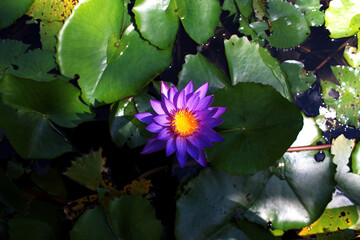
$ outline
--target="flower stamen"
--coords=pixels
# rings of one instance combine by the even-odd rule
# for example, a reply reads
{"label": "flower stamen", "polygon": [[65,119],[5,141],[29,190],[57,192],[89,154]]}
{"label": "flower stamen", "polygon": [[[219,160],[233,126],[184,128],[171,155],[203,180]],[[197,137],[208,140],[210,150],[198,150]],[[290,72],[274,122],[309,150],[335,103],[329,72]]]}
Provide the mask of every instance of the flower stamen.
{"label": "flower stamen", "polygon": [[176,134],[177,134],[183,137],[191,135],[195,133],[199,125],[198,121],[192,112],[187,110],[188,109],[179,109],[174,115],[173,120],[171,124],[172,128]]}

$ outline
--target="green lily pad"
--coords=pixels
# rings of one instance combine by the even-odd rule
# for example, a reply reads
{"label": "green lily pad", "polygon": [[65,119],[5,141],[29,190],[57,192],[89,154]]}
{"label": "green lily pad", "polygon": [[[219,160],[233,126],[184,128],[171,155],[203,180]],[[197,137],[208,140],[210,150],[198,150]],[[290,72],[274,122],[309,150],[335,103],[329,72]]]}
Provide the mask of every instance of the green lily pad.
{"label": "green lily pad", "polygon": [[[151,111],[151,106],[149,101],[152,97],[145,93],[143,93],[128,99],[122,100],[116,103],[111,106],[111,110],[109,123],[110,127],[110,132],[112,139],[118,147],[122,147],[126,143],[130,148],[134,148],[143,145],[147,142],[149,135],[148,131],[145,130],[146,125],[139,121],[133,115],[139,112],[148,112]],[[137,108],[142,108],[141,111]]]}
{"label": "green lily pad", "polygon": [[47,22],[49,21],[41,21],[40,26],[40,38],[42,45],[42,49],[47,50],[54,52],[56,51],[57,35],[59,31],[62,27],[63,26],[63,22],[59,21]]}
{"label": "green lily pad", "polygon": [[356,144],[356,145],[353,152],[351,156],[351,161],[352,171],[357,174],[360,174],[360,144]]}
{"label": "green lily pad", "polygon": [[268,8],[267,12],[271,21],[271,30],[272,34],[268,38],[271,46],[279,48],[289,48],[297,46],[301,44],[310,34],[310,30],[308,26],[307,22],[304,16],[300,10],[296,7],[290,3],[285,1],[279,0],[272,0],[267,3]]}
{"label": "green lily pad", "polygon": [[359,216],[357,211],[357,207],[355,205],[351,206],[343,207],[338,208],[326,209],[319,219],[308,227],[303,228],[299,234],[299,236],[307,236],[315,234],[334,232],[347,229],[355,224],[358,220]]}
{"label": "green lily pad", "polygon": [[224,41],[226,57],[228,62],[232,85],[234,85],[240,82],[251,82],[260,83],[272,86],[286,98],[291,99],[290,91],[283,73],[280,68],[278,60],[272,57],[266,49],[259,46],[259,44],[249,42],[246,37],[240,38],[234,35],[228,40]]}
{"label": "green lily pad", "polygon": [[246,227],[241,225],[243,221],[255,223],[264,229],[271,226],[275,229],[285,230],[293,228],[301,228],[313,222],[321,215],[331,198],[335,182],[333,176],[335,169],[327,154],[325,160],[319,163],[314,160],[315,150],[297,153],[287,153],[279,162],[278,167],[272,167],[272,171],[261,171],[249,176],[237,175],[233,176],[216,169],[205,169],[185,186],[181,195],[177,202],[177,212],[175,230],[177,239],[210,239],[223,228],[233,224],[248,235],[248,239],[269,239],[265,238],[249,237]]}
{"label": "green lily pad", "polygon": [[199,44],[205,43],[210,37],[214,35],[214,31],[218,24],[221,11],[220,5],[217,0],[194,1],[188,0],[168,0],[164,1],[156,0],[136,0],[133,10],[135,17],[135,22],[142,35],[152,43],[160,48],[167,48],[173,45],[179,25],[179,20],[181,21],[186,31],[193,40]]}
{"label": "green lily pad", "polygon": [[183,89],[189,82],[189,81],[193,81],[194,87],[196,89],[207,82],[209,83],[208,94],[213,94],[217,90],[229,85],[230,82],[225,74],[212,63],[205,58],[199,51],[196,55],[189,55],[185,56],[185,62],[182,67],[182,69],[179,74],[179,78],[178,87],[179,89]]}
{"label": "green lily pad", "polygon": [[319,0],[296,0],[295,4],[304,14],[309,26],[319,26],[323,25],[325,20],[324,17],[325,16],[324,12],[320,11],[321,5]]}
{"label": "green lily pad", "polygon": [[358,17],[360,13],[360,2],[356,0],[332,0],[329,4],[329,6],[325,12],[325,27],[327,27],[330,32],[330,38],[338,38],[349,37],[355,34],[359,31],[360,21],[358,21]]}
{"label": "green lily pad", "polygon": [[287,79],[291,87],[291,91],[293,94],[297,94],[303,92],[304,92],[310,88],[312,84],[316,81],[316,78],[312,72],[308,73],[304,70],[304,64],[300,62],[292,60],[289,60],[282,62],[280,66],[283,71],[288,75]]}
{"label": "green lily pad", "polygon": [[22,42],[14,40],[7,39],[3,39],[0,43],[0,67],[2,67],[7,68],[10,64],[14,64],[19,56],[23,54],[28,49],[30,45],[22,43]]}
{"label": "green lily pad", "polygon": [[32,4],[26,14],[35,19],[39,19],[47,21],[62,21],[71,15],[72,9],[78,4],[78,0],[33,0],[33,4]]}
{"label": "green lily pad", "polygon": [[21,240],[25,239],[34,240],[41,240],[56,239],[56,237],[55,233],[53,229],[50,225],[45,222],[39,220],[22,218],[15,218],[10,220],[8,224],[9,226],[9,240]]}
{"label": "green lily pad", "polygon": [[45,174],[38,174],[34,172],[31,173],[31,180],[42,190],[46,192],[51,195],[59,197],[63,199],[67,199],[67,191],[63,181],[60,174],[57,169],[53,168],[49,168]]}
{"label": "green lily pad", "polygon": [[360,70],[360,38],[358,38],[358,40],[357,47],[355,47],[347,45],[345,48],[344,53],[344,57],[347,61],[349,65]]}
{"label": "green lily pad", "polygon": [[110,171],[105,165],[106,159],[102,157],[102,151],[92,152],[94,151],[90,152],[90,153],[77,158],[72,163],[71,167],[68,168],[64,174],[65,175],[75,181],[86,186],[87,187],[92,190],[96,190],[97,187],[105,187],[106,185],[104,181],[103,174],[104,176]]}
{"label": "green lily pad", "polygon": [[238,8],[240,12],[240,13],[243,17],[248,18],[253,14],[253,4],[251,0],[225,0],[222,7],[223,10],[226,10],[230,12],[230,15],[236,14],[240,14],[237,11]]}
{"label": "green lily pad", "polygon": [[148,40],[153,44],[163,49],[168,48],[172,46],[176,36],[179,26],[178,18],[176,13],[178,10],[171,11],[171,4],[175,4],[175,1],[165,0],[167,1],[159,0],[137,0],[132,10],[135,15],[135,21],[143,37]]}
{"label": "green lily pad", "polygon": [[358,91],[355,89],[359,88],[359,83],[360,73],[354,69],[349,67],[341,66],[333,66],[332,69],[333,72],[340,85],[339,86],[331,82],[325,81],[321,81],[322,92],[324,101],[329,107],[335,109],[337,114],[337,118],[342,124],[354,126],[357,128],[360,127],[360,121],[359,123],[360,113],[359,109],[360,107],[360,101]]}
{"label": "green lily pad", "polygon": [[268,17],[266,10],[267,9],[265,3],[261,0],[253,0],[253,3],[252,3],[254,11],[255,17],[261,21],[262,21],[264,17]]}
{"label": "green lily pad", "polygon": [[110,0],[91,0],[80,2],[74,10],[72,14],[65,22],[64,26],[60,31],[58,36],[57,61],[62,74],[71,78],[76,74],[80,77],[78,82],[82,90],[82,97],[86,103],[97,106],[102,104],[111,103],[139,92],[149,81],[170,64],[171,60],[172,49],[160,50],[143,40],[135,29],[133,25],[126,26],[128,21],[127,6],[124,1]]}
{"label": "green lily pad", "polygon": [[0,82],[2,97],[4,103],[17,109],[21,109],[34,111],[48,119],[53,121],[57,124],[64,127],[74,127],[82,122],[92,120],[94,116],[89,107],[82,103],[79,98],[80,91],[70,83],[62,80],[54,80],[50,82],[40,82],[27,79],[18,78],[11,75],[6,75]]}
{"label": "green lily pad", "polygon": [[300,228],[310,224],[319,218],[330,201],[335,183],[333,176],[335,172],[335,168],[330,159],[328,152],[324,152],[326,156],[323,162],[316,162],[314,156],[318,151],[306,151],[302,152],[286,153],[279,162],[278,167],[271,170],[274,174],[268,181],[261,195],[257,198],[255,203],[245,212],[244,216],[248,219],[264,226],[271,220],[273,229],[287,230]]}
{"label": "green lily pad", "polygon": [[22,16],[27,10],[34,0],[19,0],[15,1],[11,0],[2,0],[0,3],[0,29],[4,28],[11,25],[16,20]]}
{"label": "green lily pad", "polygon": [[315,145],[322,137],[322,133],[316,122],[314,119],[315,118],[307,117],[302,112],[303,120],[303,127],[299,133],[295,141],[295,142],[292,143],[291,147],[307,146],[311,145]]}
{"label": "green lily pad", "polygon": [[155,211],[147,200],[138,195],[133,196],[122,196],[111,201],[109,205],[109,212],[107,217],[104,207],[98,206],[93,209],[87,210],[78,220],[70,233],[70,240],[80,240],[84,239],[91,240],[96,240],[100,239],[107,240],[115,240],[119,239],[134,240],[142,239],[147,240],[156,240],[161,238],[161,222],[155,218]]}
{"label": "green lily pad", "polygon": [[[250,174],[265,169],[274,164],[283,154],[294,141],[302,127],[302,117],[296,106],[289,102],[278,93],[272,87],[254,83],[239,83],[233,87],[226,88],[219,90],[215,93],[213,106],[227,106],[227,110],[221,117],[225,121],[219,128],[218,133],[225,138],[225,142],[216,143],[213,148],[206,149],[209,161],[215,166],[232,174]],[[258,149],[261,145],[261,151]]]}
{"label": "green lily pad", "polygon": [[4,130],[8,139],[18,154],[19,154],[24,158],[28,158],[49,159],[57,157],[66,152],[72,151],[72,147],[65,138],[44,115],[38,112],[30,111],[22,109],[15,109],[5,105],[0,101],[0,115],[2,116],[0,119],[0,125]]}
{"label": "green lily pad", "polygon": [[26,212],[27,204],[23,196],[17,186],[5,175],[4,171],[0,168],[0,202],[6,206],[11,208],[12,209],[22,213]]}
{"label": "green lily pad", "polygon": [[29,51],[25,53],[18,56],[16,60],[11,62],[11,64],[16,65],[16,68],[9,68],[6,74],[10,74],[22,78],[27,78],[32,79],[37,81],[41,81],[45,82],[54,80],[57,76],[54,74],[48,74],[49,71],[56,68],[56,64],[53,52],[47,50],[35,49],[36,50]]}

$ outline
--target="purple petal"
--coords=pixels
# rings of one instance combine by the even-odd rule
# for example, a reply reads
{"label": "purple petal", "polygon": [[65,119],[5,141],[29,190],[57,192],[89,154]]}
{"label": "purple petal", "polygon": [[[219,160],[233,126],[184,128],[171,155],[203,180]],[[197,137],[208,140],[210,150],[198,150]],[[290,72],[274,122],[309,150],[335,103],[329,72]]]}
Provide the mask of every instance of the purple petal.
{"label": "purple petal", "polygon": [[206,138],[212,142],[220,142],[224,141],[224,138],[220,135],[214,130],[213,129],[206,126],[202,126],[200,131],[199,132],[200,136],[206,136]]}
{"label": "purple petal", "polygon": [[161,93],[166,97],[168,97],[168,94],[170,87],[168,87],[162,80],[161,85]]}
{"label": "purple petal", "polygon": [[195,134],[187,138],[190,143],[196,147],[200,149],[203,149],[205,147],[211,147],[213,146],[209,139],[206,136],[199,133],[197,134]]}
{"label": "purple petal", "polygon": [[191,93],[193,93],[194,90],[193,83],[194,82],[190,81],[183,90],[184,90],[186,96]]}
{"label": "purple petal", "polygon": [[166,146],[166,156],[169,156],[175,152],[176,148],[175,138],[171,138],[167,141]]}
{"label": "purple petal", "polygon": [[200,150],[199,153],[199,158],[197,159],[195,159],[199,164],[206,168],[207,166],[207,161],[206,156],[204,152],[204,150]]}
{"label": "purple petal", "polygon": [[165,112],[161,105],[161,102],[156,100],[150,99],[150,102],[152,107],[156,113],[160,115],[165,114]]}
{"label": "purple petal", "polygon": [[157,133],[158,133],[162,130],[160,129],[164,129],[162,128],[164,127],[157,124],[154,122],[152,123],[145,128],[146,129],[150,132]]}
{"label": "purple petal", "polygon": [[178,91],[176,87],[171,87],[169,92],[169,96],[168,99],[172,102],[174,102],[174,97],[175,95]]}
{"label": "purple petal", "polygon": [[168,113],[169,114],[170,114],[177,109],[175,107],[174,105],[169,99],[165,98],[164,97],[164,101],[166,109]]}
{"label": "purple petal", "polygon": [[195,93],[197,94],[192,95],[188,100],[186,104],[186,105],[190,111],[195,110],[195,109],[198,104],[200,100],[199,95],[199,93]]}
{"label": "purple petal", "polygon": [[201,99],[205,97],[208,90],[209,84],[208,82],[206,83],[200,87],[195,91],[195,93],[199,92],[201,94],[199,95],[200,99]]}
{"label": "purple petal", "polygon": [[186,162],[187,158],[187,154],[183,155],[182,155],[177,151],[176,150],[176,154],[179,164],[180,162],[180,165],[182,168],[185,167]]}
{"label": "purple petal", "polygon": [[213,95],[209,95],[211,96],[207,96],[201,99],[198,105],[197,105],[195,110],[201,110],[208,109],[211,105],[213,101]]}
{"label": "purple petal", "polygon": [[164,114],[163,115],[159,115],[154,117],[153,120],[158,124],[162,126],[169,126],[170,124],[170,117],[168,115]]}
{"label": "purple petal", "polygon": [[[204,120],[203,119],[202,124],[208,127],[213,128],[218,126],[224,122],[224,120],[216,118],[208,118]],[[155,121],[155,118],[154,119]]]}
{"label": "purple petal", "polygon": [[201,111],[196,111],[196,115],[198,120],[201,121],[205,121],[210,118],[211,118],[211,111],[209,110],[199,110]]}
{"label": "purple petal", "polygon": [[145,113],[139,113],[134,115],[136,118],[142,122],[147,123],[145,124],[149,124],[153,122],[153,118],[154,116],[153,114],[148,112],[143,112]]}
{"label": "purple petal", "polygon": [[190,155],[192,157],[195,159],[198,159],[199,155],[199,149],[193,145],[189,143],[187,145],[187,151]]}
{"label": "purple petal", "polygon": [[217,118],[221,116],[226,110],[226,107],[212,107],[208,109],[212,110],[216,110],[216,113],[211,117],[216,118]]}
{"label": "purple petal", "polygon": [[157,139],[157,134],[154,134],[149,140],[145,146],[141,154],[147,154],[161,150],[165,148],[166,141],[162,141]]}
{"label": "purple petal", "polygon": [[185,141],[187,141],[185,137],[178,136],[175,141],[176,145],[176,150],[177,150],[176,152],[183,156],[184,155],[186,155],[187,142]]}
{"label": "purple petal", "polygon": [[159,138],[157,139],[166,141],[172,138],[173,136],[173,135],[168,128],[164,128],[159,132],[158,137]]}
{"label": "purple petal", "polygon": [[181,109],[186,107],[186,95],[184,90],[182,90],[179,95],[177,99],[177,109]]}

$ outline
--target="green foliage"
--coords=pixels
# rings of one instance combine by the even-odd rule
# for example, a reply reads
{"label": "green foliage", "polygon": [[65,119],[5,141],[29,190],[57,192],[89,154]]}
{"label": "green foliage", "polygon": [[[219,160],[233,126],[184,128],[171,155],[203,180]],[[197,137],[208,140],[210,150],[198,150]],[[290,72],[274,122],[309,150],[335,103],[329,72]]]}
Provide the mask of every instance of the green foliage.
{"label": "green foliage", "polygon": [[[295,139],[302,126],[302,117],[300,113],[294,105],[286,100],[271,87],[253,83],[239,83],[233,87],[225,88],[216,92],[214,103],[215,106],[227,106],[227,110],[222,117],[224,121],[218,132],[225,138],[225,142],[216,143],[214,148],[207,149],[207,154],[210,162],[215,166],[232,174],[250,174],[267,168],[273,164],[278,160]],[[265,140],[267,145],[262,145],[261,151],[257,151],[258,147]],[[252,100],[256,97],[257,101]]]}
{"label": "green foliage", "polygon": [[356,89],[359,84],[358,80],[360,75],[359,72],[354,69],[348,67],[342,66],[335,66],[331,68],[333,72],[340,85],[337,85],[331,82],[325,81],[321,82],[323,98],[325,103],[331,108],[335,109],[337,113],[337,118],[342,124],[354,126],[357,128],[360,126],[359,123],[360,114],[359,109],[360,104],[359,95]]}
{"label": "green foliage", "polygon": [[[85,102],[89,104],[98,106],[107,103],[111,103],[126,97],[137,93],[155,76],[163,69],[169,65],[171,61],[171,56],[172,48],[160,50],[141,39],[139,34],[135,29],[133,25],[128,25],[126,12],[127,6],[124,1],[110,0],[103,1],[97,0],[91,0],[89,1],[81,2],[66,21],[64,26],[59,33],[59,41],[57,51],[57,59],[61,72],[66,76],[72,77],[76,74],[80,76],[79,83],[82,90],[82,96]],[[103,9],[99,13],[98,9]]]}
{"label": "green foliage", "polygon": [[356,0],[332,0],[329,5],[329,8],[325,12],[325,26],[329,29],[331,38],[338,38],[349,37],[355,34],[359,31],[360,23],[359,19],[360,9],[360,2]]}
{"label": "green foliage", "polygon": [[0,29],[10,26],[14,21],[23,15],[32,3],[35,0],[19,0],[15,1],[11,0],[2,0],[0,3]]}
{"label": "green foliage", "polygon": [[147,200],[138,195],[132,196],[123,196],[119,198],[116,198],[109,203],[109,212],[107,214],[101,205],[87,211],[81,216],[70,233],[71,240],[78,240],[82,239],[95,240],[99,239],[110,240],[122,239],[133,240],[141,239],[150,240],[155,240],[160,239],[161,233],[161,226],[160,221],[155,218],[155,212]]}
{"label": "green foliage", "polygon": [[349,65],[360,70],[360,49],[359,51],[360,43],[360,38],[358,38],[357,45],[357,47],[355,47],[347,45],[345,48],[344,52],[344,56]]}

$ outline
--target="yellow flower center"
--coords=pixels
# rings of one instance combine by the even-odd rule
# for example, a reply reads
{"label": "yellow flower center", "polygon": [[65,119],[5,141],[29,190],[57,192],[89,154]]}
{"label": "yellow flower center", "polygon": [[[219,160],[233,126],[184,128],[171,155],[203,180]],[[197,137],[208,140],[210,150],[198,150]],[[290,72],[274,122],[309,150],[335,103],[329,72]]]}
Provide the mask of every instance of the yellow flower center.
{"label": "yellow flower center", "polygon": [[186,109],[181,109],[175,113],[174,118],[171,124],[172,127],[175,133],[181,136],[187,136],[191,135],[196,131],[199,124],[197,120],[193,114]]}

